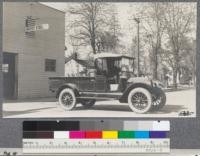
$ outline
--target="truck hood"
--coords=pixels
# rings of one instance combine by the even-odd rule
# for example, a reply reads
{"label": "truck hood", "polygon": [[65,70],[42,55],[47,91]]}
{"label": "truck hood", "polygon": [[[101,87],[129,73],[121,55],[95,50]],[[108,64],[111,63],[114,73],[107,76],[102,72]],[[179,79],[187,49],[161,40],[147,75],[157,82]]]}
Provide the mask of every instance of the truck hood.
{"label": "truck hood", "polygon": [[128,83],[144,83],[150,85],[151,85],[151,81],[153,81],[148,78],[144,77],[132,77],[128,79]]}
{"label": "truck hood", "polygon": [[132,77],[128,79],[128,83],[141,83],[153,86],[156,86],[160,88],[164,88],[164,86],[161,82],[157,80],[153,80],[149,78],[145,77]]}

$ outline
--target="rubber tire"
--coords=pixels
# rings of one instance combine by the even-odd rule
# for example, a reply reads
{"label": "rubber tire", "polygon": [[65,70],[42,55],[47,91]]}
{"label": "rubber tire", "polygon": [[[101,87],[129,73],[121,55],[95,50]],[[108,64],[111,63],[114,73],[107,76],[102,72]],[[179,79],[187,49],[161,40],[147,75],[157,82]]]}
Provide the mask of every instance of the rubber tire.
{"label": "rubber tire", "polygon": [[[64,89],[60,92],[58,100],[61,107],[62,108],[67,111],[73,110],[76,106],[77,103],[75,102],[77,102],[75,94],[73,90],[69,88],[66,88]],[[61,99],[63,94],[66,93],[67,93],[71,94],[72,98],[73,98],[73,102],[70,107],[66,107],[65,103],[64,105]]]}
{"label": "rubber tire", "polygon": [[[155,88],[152,90],[152,94],[154,94],[155,97],[156,95],[155,99],[152,95],[152,100],[153,100],[152,103],[151,111],[156,111],[160,110],[165,106],[166,102],[166,96],[164,91],[160,88]],[[159,104],[155,105],[154,102],[155,104],[156,100],[159,100],[160,96],[162,98]]]}
{"label": "rubber tire", "polygon": [[[131,91],[130,92],[128,96],[128,102],[129,106],[133,112],[141,114],[146,113],[151,109],[152,99],[151,94],[147,89],[138,87],[139,88],[135,88]],[[142,93],[147,97],[148,103],[147,107],[145,109],[141,110],[138,109],[134,107],[131,101],[132,97],[135,93],[138,93],[136,92],[140,92]]]}
{"label": "rubber tire", "polygon": [[81,106],[82,104],[83,108],[87,109],[90,108],[95,105],[96,100],[83,100],[85,101],[81,101]]}

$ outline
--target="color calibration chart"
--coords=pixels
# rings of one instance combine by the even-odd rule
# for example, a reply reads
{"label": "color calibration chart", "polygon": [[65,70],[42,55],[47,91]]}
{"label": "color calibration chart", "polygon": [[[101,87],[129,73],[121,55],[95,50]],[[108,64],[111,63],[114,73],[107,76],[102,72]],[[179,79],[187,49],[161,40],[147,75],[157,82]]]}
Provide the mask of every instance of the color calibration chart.
{"label": "color calibration chart", "polygon": [[169,137],[170,125],[169,121],[135,121],[129,120],[125,121],[113,120],[108,120],[100,121],[94,120],[96,121],[24,121],[23,126],[23,153],[26,154],[109,154],[120,153],[124,154],[141,153],[170,153],[170,141]]}

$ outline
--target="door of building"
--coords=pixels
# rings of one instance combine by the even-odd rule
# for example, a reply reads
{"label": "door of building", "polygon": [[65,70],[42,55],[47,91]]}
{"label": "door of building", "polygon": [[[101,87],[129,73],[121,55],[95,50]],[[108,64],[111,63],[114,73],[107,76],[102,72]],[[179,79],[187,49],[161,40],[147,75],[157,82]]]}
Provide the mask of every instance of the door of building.
{"label": "door of building", "polygon": [[16,98],[16,85],[17,87],[16,82],[16,54],[12,53],[3,53],[3,77],[4,93],[4,98],[7,99],[11,99]]}

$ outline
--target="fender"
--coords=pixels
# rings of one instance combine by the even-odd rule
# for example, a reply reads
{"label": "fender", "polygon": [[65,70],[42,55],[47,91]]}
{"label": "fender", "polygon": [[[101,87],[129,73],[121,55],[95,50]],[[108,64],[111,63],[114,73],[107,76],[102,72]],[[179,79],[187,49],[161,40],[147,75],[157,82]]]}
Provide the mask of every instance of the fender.
{"label": "fender", "polygon": [[56,93],[56,97],[57,99],[59,95],[62,90],[66,88],[69,88],[73,90],[76,96],[79,96],[80,95],[78,89],[78,87],[74,84],[70,83],[66,83],[64,84],[60,87],[59,88]]}
{"label": "fender", "polygon": [[129,84],[127,88],[125,90],[123,94],[119,99],[119,101],[123,103],[123,102],[125,103],[129,102],[127,101],[129,92],[133,89],[139,87],[147,89],[149,92],[152,92],[153,87],[150,85],[146,83],[136,83],[132,84]]}

